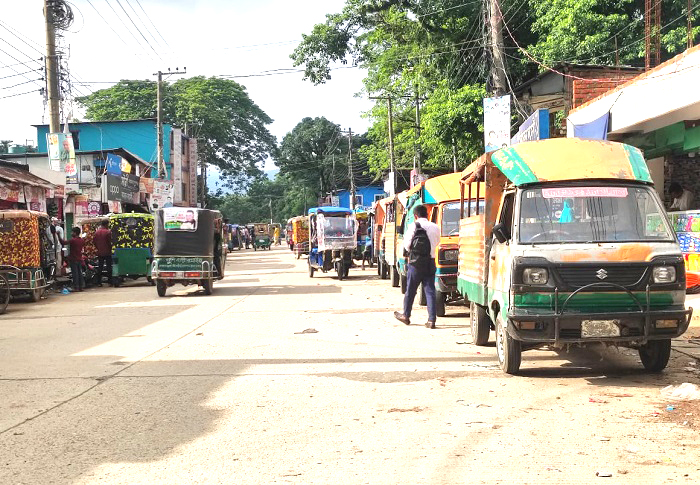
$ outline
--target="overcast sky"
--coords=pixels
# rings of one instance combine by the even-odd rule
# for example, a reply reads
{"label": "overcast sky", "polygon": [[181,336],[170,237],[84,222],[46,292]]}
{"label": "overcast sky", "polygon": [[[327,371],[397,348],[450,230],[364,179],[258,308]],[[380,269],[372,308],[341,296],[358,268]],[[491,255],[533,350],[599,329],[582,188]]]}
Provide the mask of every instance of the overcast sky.
{"label": "overcast sky", "polygon": [[[89,82],[115,82],[121,79],[156,79],[152,75],[155,71],[187,67],[187,76],[248,75],[294,67],[289,56],[303,33],[308,33],[314,24],[325,21],[325,14],[339,12],[345,0],[72,0],[75,21],[69,32],[65,32],[65,44],[70,46],[70,71],[77,80]],[[36,132],[30,125],[49,121],[41,97],[37,92],[11,97],[4,97],[40,88],[30,81],[43,76],[40,72],[27,72],[39,67],[39,63],[17,64],[39,58],[45,48],[43,0],[15,0],[5,2],[0,25],[0,138],[23,143],[25,139],[36,141]],[[369,123],[360,116],[370,107],[369,100],[353,96],[362,89],[363,70],[358,69],[341,69],[333,72],[333,79],[325,85],[317,86],[303,80],[300,73],[239,78],[235,80],[244,85],[252,99],[275,121],[269,128],[279,140],[305,116],[323,116],[357,132],[365,131]],[[81,93],[88,93],[111,84],[77,85]],[[123,6],[148,40],[148,45],[123,12]],[[9,32],[6,27],[16,30],[21,39]],[[149,16],[144,17],[141,6]]]}

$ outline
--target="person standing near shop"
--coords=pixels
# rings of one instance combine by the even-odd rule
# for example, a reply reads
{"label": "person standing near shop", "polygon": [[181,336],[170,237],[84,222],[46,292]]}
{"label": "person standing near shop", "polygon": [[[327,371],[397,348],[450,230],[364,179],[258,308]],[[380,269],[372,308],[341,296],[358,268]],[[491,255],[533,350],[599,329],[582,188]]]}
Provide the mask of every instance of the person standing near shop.
{"label": "person standing near shop", "polygon": [[404,234],[404,252],[408,254],[408,266],[406,291],[403,306],[403,313],[394,312],[395,318],[405,324],[410,326],[410,315],[419,284],[421,284],[426,295],[428,314],[428,321],[424,324],[428,328],[434,329],[436,322],[436,301],[435,278],[436,271],[435,258],[435,253],[440,237],[440,231],[438,226],[427,219],[428,213],[426,206],[420,205],[413,210],[415,222],[408,227]]}
{"label": "person standing near shop", "polygon": [[93,241],[97,251],[98,261],[98,270],[96,276],[96,280],[97,286],[102,286],[102,278],[103,272],[105,268],[108,276],[108,281],[110,281],[112,277],[112,250],[111,231],[109,228],[109,220],[102,220],[93,237]]}
{"label": "person standing near shop", "polygon": [[61,244],[69,246],[69,254],[67,258],[70,267],[73,284],[73,291],[82,292],[85,287],[85,282],[83,272],[82,270],[84,257],[83,254],[84,240],[80,237],[81,229],[75,226],[72,230],[72,237],[67,241],[60,239]]}
{"label": "person standing near shop", "polygon": [[670,211],[685,211],[693,209],[695,205],[694,202],[694,194],[681,186],[678,182],[671,182],[669,189],[669,194],[673,197],[673,201],[670,207]]}
{"label": "person standing near shop", "polygon": [[60,221],[54,216],[51,220],[51,231],[55,238],[56,242],[54,246],[56,250],[56,275],[58,276],[63,275],[63,253],[61,243],[65,236],[63,228],[60,224]]}

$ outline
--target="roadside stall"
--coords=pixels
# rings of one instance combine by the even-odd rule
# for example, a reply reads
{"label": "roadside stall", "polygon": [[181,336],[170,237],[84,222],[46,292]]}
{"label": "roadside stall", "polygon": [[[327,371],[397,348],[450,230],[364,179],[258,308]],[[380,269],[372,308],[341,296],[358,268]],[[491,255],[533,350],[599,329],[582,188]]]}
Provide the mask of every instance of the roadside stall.
{"label": "roadside stall", "polygon": [[668,214],[669,219],[673,228],[676,233],[685,262],[686,272],[686,285],[688,293],[700,293],[700,210],[690,210],[692,211],[672,212]]}
{"label": "roadside stall", "polygon": [[304,216],[299,216],[291,219],[292,231],[292,236],[294,253],[299,260],[302,255],[309,255],[309,225],[308,218]]}

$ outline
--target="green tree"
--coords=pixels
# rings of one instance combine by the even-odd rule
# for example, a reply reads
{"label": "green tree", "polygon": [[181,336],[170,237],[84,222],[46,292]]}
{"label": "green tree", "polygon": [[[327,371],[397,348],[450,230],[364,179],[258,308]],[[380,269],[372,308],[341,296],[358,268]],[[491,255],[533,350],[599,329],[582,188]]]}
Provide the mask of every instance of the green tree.
{"label": "green tree", "polygon": [[[207,78],[201,76],[179,80],[173,83],[164,82],[164,121],[182,127],[187,126],[199,141],[198,154],[201,161],[219,167],[223,177],[233,186],[244,187],[261,174],[259,166],[276,153],[276,141],[267,128],[272,120],[248,95],[244,87],[234,81],[216,78]],[[151,81],[123,80],[113,86],[77,99],[86,109],[86,118],[95,121],[153,118],[156,114],[156,83]]]}

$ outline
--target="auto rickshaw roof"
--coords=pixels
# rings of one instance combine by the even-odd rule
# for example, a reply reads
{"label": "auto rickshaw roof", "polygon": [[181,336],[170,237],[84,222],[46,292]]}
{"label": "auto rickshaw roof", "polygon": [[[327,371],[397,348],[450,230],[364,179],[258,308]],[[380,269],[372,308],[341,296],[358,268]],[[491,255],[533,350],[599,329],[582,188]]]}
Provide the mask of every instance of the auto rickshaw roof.
{"label": "auto rickshaw roof", "polygon": [[[653,183],[649,171],[641,151],[633,146],[615,142],[574,138],[557,138],[517,144],[494,151],[490,157],[491,161],[503,174],[517,186],[535,183],[592,179],[605,179],[635,181]],[[463,178],[475,170],[472,163],[463,173]]]}
{"label": "auto rickshaw roof", "polygon": [[352,210],[348,208],[340,207],[329,206],[327,207],[320,207],[310,208],[308,212],[309,215],[316,214],[323,214],[344,215],[349,215],[354,214]]}
{"label": "auto rickshaw roof", "polygon": [[0,219],[29,219],[33,217],[41,217],[48,218],[48,215],[45,213],[40,211],[24,210],[10,209],[12,210],[0,210]]}
{"label": "auto rickshaw roof", "polygon": [[461,173],[452,173],[434,177],[423,182],[423,187],[424,191],[423,198],[423,202],[427,204],[436,204],[447,201],[458,200],[460,197],[460,187],[459,182],[461,178]]}
{"label": "auto rickshaw roof", "polygon": [[135,218],[133,217],[140,218],[152,219],[154,218],[153,214],[145,213],[141,213],[131,212],[129,213],[122,213],[110,214],[109,217],[110,219]]}

